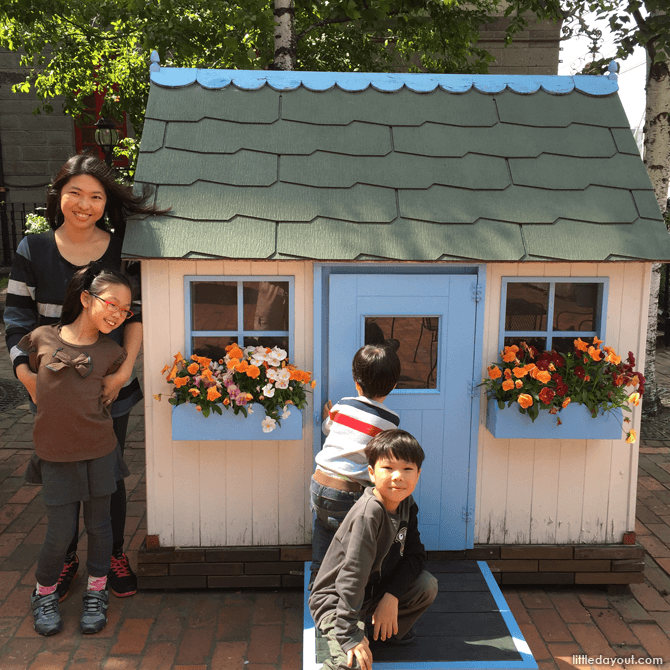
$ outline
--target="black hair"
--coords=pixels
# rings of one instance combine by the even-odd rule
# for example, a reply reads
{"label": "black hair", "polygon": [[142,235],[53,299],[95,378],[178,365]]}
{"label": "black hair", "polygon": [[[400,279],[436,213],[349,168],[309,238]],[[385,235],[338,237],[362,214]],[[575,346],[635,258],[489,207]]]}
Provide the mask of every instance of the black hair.
{"label": "black hair", "polygon": [[123,239],[125,232],[127,218],[134,214],[157,214],[167,212],[147,203],[150,197],[149,187],[145,184],[141,194],[134,193],[132,186],[116,182],[113,169],[92,153],[81,153],[73,156],[63,165],[47,190],[46,218],[54,231],[64,223],[64,217],[60,207],[62,190],[73,177],[83,175],[91,176],[100,182],[106,194],[106,203],[103,217],[95,223],[98,228],[110,232],[104,218],[107,217],[110,228]]}
{"label": "black hair", "polygon": [[59,324],[62,326],[74,323],[83,311],[83,306],[81,300],[81,294],[85,291],[96,294],[105,290],[110,286],[115,285],[126,286],[133,294],[133,287],[130,279],[122,272],[106,267],[97,260],[75,272],[70,281],[67,288]]}
{"label": "black hair", "polygon": [[367,344],[357,351],[352,361],[352,370],[354,381],[359,385],[364,396],[368,398],[386,397],[397,384],[400,374],[401,365],[398,356],[394,350],[387,345]]}
{"label": "black hair", "polygon": [[399,429],[391,429],[382,432],[372,438],[365,448],[364,452],[370,466],[374,468],[377,461],[382,458],[390,458],[406,461],[417,465],[420,470],[425,457],[425,453],[416,438],[406,431]]}

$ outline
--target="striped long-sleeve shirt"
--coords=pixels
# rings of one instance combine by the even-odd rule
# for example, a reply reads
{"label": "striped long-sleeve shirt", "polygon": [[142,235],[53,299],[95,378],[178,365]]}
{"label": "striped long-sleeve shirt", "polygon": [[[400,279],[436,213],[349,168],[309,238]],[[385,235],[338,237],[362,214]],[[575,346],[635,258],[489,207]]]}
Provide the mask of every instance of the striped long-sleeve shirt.
{"label": "striped long-sleeve shirt", "polygon": [[[53,230],[43,233],[24,237],[19,244],[13,262],[8,284],[4,317],[6,343],[14,369],[21,363],[29,364],[28,357],[16,346],[22,337],[39,326],[54,324],[60,317],[67,286],[77,267],[62,257],[58,249]],[[123,416],[143,397],[137,378],[133,377],[122,389],[112,408],[112,416]],[[122,240],[113,234],[107,249],[99,261],[113,269],[120,269]],[[123,326],[111,332],[109,336],[122,346]],[[138,312],[129,321],[142,321]]]}
{"label": "striped long-sleeve shirt", "polygon": [[343,398],[331,409],[329,418],[324,421],[323,429],[327,436],[322,449],[315,458],[318,468],[330,474],[346,478],[368,486],[371,484],[368,473],[364,450],[370,440],[380,432],[398,427],[400,419],[398,415],[380,403],[362,396],[355,398]]}

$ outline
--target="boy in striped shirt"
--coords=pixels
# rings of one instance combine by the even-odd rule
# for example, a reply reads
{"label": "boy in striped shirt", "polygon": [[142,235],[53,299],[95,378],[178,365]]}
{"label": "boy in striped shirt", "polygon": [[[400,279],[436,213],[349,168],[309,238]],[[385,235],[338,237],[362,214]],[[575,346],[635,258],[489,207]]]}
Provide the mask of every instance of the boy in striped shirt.
{"label": "boy in striped shirt", "polygon": [[366,487],[372,486],[368,471],[368,465],[364,450],[374,436],[386,430],[397,428],[399,424],[399,415],[384,406],[383,402],[396,385],[400,375],[400,361],[395,351],[389,346],[367,344],[355,354],[352,365],[353,377],[358,396],[342,398],[334,407],[329,401],[324,408],[323,431],[327,436],[322,449],[315,458],[316,468],[311,480],[310,493],[311,506],[316,514],[313,532],[311,578],[312,583],[334,535],[347,513],[363,493]]}

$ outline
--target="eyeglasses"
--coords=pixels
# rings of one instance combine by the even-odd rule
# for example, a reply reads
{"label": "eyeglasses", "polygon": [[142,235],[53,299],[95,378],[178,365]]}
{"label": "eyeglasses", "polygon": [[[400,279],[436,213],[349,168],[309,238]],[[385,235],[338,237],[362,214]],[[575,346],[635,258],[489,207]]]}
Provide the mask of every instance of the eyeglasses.
{"label": "eyeglasses", "polygon": [[113,302],[106,300],[98,295],[91,292],[87,291],[90,295],[98,299],[106,304],[107,308],[110,312],[115,314],[120,313],[123,318],[128,319],[133,316],[133,312],[122,308],[120,306]]}

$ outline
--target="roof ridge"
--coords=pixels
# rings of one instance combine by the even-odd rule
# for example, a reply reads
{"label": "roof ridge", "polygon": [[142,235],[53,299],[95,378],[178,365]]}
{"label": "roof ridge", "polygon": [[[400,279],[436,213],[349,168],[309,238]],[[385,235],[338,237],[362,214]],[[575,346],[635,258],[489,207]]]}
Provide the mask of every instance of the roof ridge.
{"label": "roof ridge", "polygon": [[450,93],[463,94],[473,89],[486,94],[499,93],[507,89],[519,94],[532,94],[542,91],[557,95],[564,95],[577,91],[592,96],[604,96],[618,92],[618,82],[610,75],[510,75],[502,74],[484,75],[404,73],[333,72],[242,70],[156,67],[154,62],[150,74],[151,82],[159,86],[169,88],[181,88],[197,83],[207,89],[221,89],[233,86],[242,90],[258,90],[266,86],[276,90],[292,90],[302,87],[312,91],[326,91],[336,87],[344,91],[359,92],[370,88],[383,92],[397,92],[405,88],[416,93],[429,93],[439,88]]}

